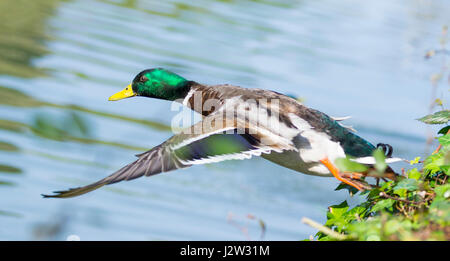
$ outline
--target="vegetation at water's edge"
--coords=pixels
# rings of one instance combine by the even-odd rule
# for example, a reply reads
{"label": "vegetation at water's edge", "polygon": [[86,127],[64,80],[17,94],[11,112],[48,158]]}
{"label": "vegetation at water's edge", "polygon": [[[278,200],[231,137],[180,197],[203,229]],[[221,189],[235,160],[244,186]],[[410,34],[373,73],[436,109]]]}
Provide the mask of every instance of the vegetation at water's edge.
{"label": "vegetation at water's edge", "polygon": [[448,126],[439,131],[444,135],[438,137],[441,147],[423,161],[418,158],[411,162],[412,165],[423,163],[423,168],[413,168],[405,173],[397,180],[381,183],[379,187],[363,192],[366,197],[366,201],[350,209],[346,201],[338,205],[330,206],[327,213],[326,227],[337,233],[318,232],[315,237],[319,240],[450,240],[450,186],[449,182],[450,154],[450,134],[447,133],[450,127]]}
{"label": "vegetation at water's edge", "polygon": [[[373,189],[367,190],[361,194],[366,196],[366,200],[357,206],[350,208],[346,201],[339,204],[330,206],[327,213],[327,221],[323,226],[305,218],[304,222],[320,230],[313,239],[321,241],[334,240],[450,240],[450,185],[449,181],[450,155],[450,111],[445,109],[442,100],[434,97],[437,91],[437,86],[440,80],[447,78],[450,85],[450,72],[446,78],[448,67],[444,58],[441,70],[431,76],[433,97],[430,107],[430,114],[417,120],[427,124],[440,124],[447,125],[436,134],[440,146],[430,155],[422,160],[418,157],[410,162],[412,168],[402,172],[400,177],[393,181],[386,180]],[[335,162],[341,171],[363,171],[368,169],[364,166],[345,158]],[[424,57],[428,59],[437,54],[450,55],[450,51],[446,48],[448,27],[444,27],[441,42],[441,49],[431,50]],[[375,169],[371,176],[382,175],[386,168],[384,153],[378,150],[373,154],[376,160]],[[342,184],[335,190],[348,189],[352,193],[357,192],[353,188]],[[440,111],[432,113],[434,107],[441,107]]]}

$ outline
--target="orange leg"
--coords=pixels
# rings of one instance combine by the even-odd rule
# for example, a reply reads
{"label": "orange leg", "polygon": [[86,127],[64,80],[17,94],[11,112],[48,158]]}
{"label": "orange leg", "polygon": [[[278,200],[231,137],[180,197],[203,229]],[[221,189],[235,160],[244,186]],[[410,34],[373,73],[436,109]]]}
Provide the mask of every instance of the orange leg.
{"label": "orange leg", "polygon": [[[440,143],[438,147],[432,154],[435,154],[439,152],[442,146]],[[449,134],[450,133],[450,129],[449,129],[446,134]]]}
{"label": "orange leg", "polygon": [[363,188],[357,184],[349,180],[343,178],[340,173],[338,169],[330,162],[328,158],[326,158],[319,161],[326,166],[336,179],[353,187],[354,187],[359,190],[363,190]]}
{"label": "orange leg", "polygon": [[439,152],[441,148],[441,143],[438,147],[432,154],[435,154]]}
{"label": "orange leg", "polygon": [[363,176],[363,174],[355,172],[345,172],[343,174],[342,172],[342,176],[345,178],[356,179],[361,179]]}

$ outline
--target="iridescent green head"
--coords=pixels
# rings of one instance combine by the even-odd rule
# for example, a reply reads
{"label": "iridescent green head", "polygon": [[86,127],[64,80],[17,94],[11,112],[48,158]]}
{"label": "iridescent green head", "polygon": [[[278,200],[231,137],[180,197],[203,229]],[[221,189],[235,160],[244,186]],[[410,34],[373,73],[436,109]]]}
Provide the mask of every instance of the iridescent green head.
{"label": "iridescent green head", "polygon": [[148,69],[143,71],[136,75],[132,83],[123,90],[115,94],[109,98],[110,101],[114,101],[135,96],[142,96],[167,100],[174,100],[185,97],[189,91],[191,82],[176,74],[167,70],[160,68],[153,69]]}

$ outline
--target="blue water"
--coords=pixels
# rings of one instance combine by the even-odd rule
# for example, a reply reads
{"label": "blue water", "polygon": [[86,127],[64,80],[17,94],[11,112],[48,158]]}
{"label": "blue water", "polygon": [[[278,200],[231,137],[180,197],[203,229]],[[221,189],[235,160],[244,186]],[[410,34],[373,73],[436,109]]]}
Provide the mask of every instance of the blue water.
{"label": "blue water", "polygon": [[[358,1],[354,0],[334,1],[126,1],[48,0],[22,4],[9,0],[3,0],[0,6],[5,22],[0,29],[0,127],[0,240],[64,240],[71,235],[87,240],[300,240],[317,232],[300,221],[303,216],[321,223],[325,222],[327,206],[347,200],[353,205],[361,199],[336,190],[338,180],[303,175],[258,158],[200,166],[108,186],[83,196],[70,199],[43,199],[40,194],[88,184],[102,178],[135,159],[134,155],[159,144],[173,134],[160,125],[169,125],[177,112],[171,111],[169,102],[142,98],[129,99],[118,102],[108,102],[107,98],[127,85],[137,72],[147,68],[164,67],[192,80],[207,84],[228,83],[245,87],[269,89],[298,96],[309,106],[333,116],[353,116],[344,124],[353,125],[361,136],[374,143],[382,142],[392,144],[396,156],[411,159],[430,151],[436,144],[426,145],[426,138],[438,128],[430,128],[414,119],[427,115],[432,97],[431,74],[441,71],[443,57],[423,58],[428,49],[439,48],[442,26],[450,23],[450,4],[446,1]],[[444,78],[437,87],[436,97],[446,100],[448,89]],[[263,236],[258,219],[262,220],[267,228]],[[73,113],[83,122],[77,126]],[[126,116],[130,119],[117,119],[117,115]],[[145,124],[137,123],[139,119],[147,120]]]}

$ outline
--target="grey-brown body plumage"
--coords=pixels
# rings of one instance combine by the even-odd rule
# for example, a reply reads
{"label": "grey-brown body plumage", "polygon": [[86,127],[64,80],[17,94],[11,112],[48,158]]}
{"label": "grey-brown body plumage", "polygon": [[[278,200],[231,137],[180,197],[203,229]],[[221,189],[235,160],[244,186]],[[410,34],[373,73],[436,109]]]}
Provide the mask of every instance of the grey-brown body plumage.
{"label": "grey-brown body plumage", "polygon": [[[319,161],[321,157],[327,157],[332,160],[349,155],[356,157],[370,156],[375,147],[371,144],[353,133],[325,114],[301,104],[292,98],[276,92],[258,89],[247,89],[230,85],[222,85],[208,86],[190,82],[190,91],[179,102],[195,110],[204,116],[203,121],[175,135],[163,143],[144,153],[137,155],[138,159],[105,178],[88,186],[62,191],[57,191],[55,195],[43,195],[47,197],[71,197],[83,194],[103,186],[125,180],[130,180],[143,176],[149,176],[194,165],[209,163],[232,159],[245,159],[254,156],[261,156],[275,163],[306,174],[325,176],[332,175]],[[277,119],[277,127],[257,119],[262,113],[270,119]],[[216,101],[214,106],[204,109],[204,102],[212,99]],[[214,144],[231,144],[230,148],[226,147],[220,149],[214,148]],[[201,97],[200,107],[196,106],[196,98]],[[213,122],[206,126],[203,122]],[[196,128],[202,130],[199,134]],[[231,111],[231,116],[226,114]]]}

